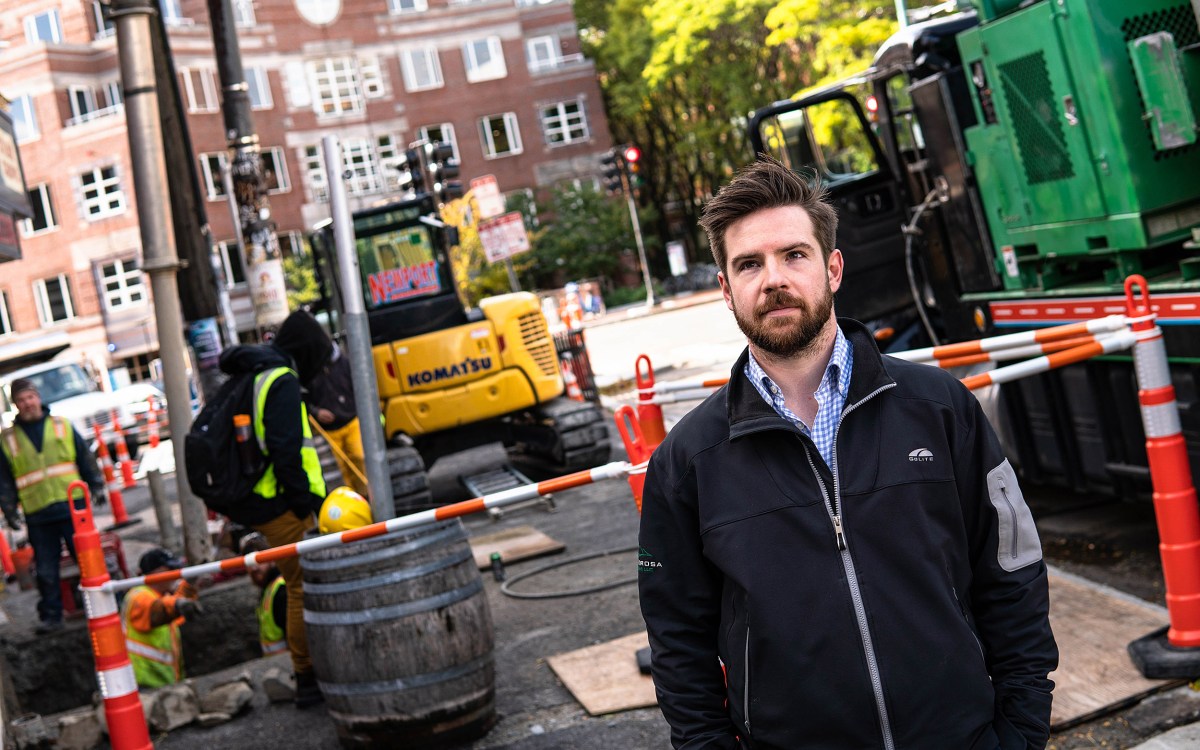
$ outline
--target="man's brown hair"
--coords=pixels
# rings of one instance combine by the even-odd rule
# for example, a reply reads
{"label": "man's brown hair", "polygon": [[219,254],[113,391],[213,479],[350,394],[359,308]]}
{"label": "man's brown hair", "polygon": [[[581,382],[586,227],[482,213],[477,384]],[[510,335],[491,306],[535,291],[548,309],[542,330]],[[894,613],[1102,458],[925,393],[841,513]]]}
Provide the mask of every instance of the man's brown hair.
{"label": "man's brown hair", "polygon": [[721,271],[726,271],[727,256],[725,244],[725,233],[732,224],[760,210],[789,206],[802,207],[809,215],[824,258],[828,258],[836,244],[837,214],[827,200],[827,191],[816,179],[811,182],[768,155],[760,154],[758,160],[738,171],[733,179],[705,204],[699,224],[707,231],[714,260]]}

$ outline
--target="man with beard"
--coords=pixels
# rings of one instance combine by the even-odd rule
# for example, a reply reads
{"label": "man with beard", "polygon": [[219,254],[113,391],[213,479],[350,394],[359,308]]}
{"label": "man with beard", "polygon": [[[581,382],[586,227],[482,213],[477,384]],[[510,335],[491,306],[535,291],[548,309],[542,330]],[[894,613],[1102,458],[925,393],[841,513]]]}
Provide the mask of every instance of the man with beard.
{"label": "man with beard", "polygon": [[1057,651],[1048,620],[1047,580],[1036,529],[1013,472],[976,400],[955,378],[940,370],[882,356],[863,324],[833,316],[833,296],[843,281],[843,255],[835,246],[837,216],[820,189],[766,156],[741,172],[706,205],[701,223],[708,233],[724,298],[750,343],[733,368],[729,383],[680,421],[652,456],[646,478],[639,544],[640,599],[649,634],[656,691],[676,748],[783,750],[1042,748],[1046,745]]}

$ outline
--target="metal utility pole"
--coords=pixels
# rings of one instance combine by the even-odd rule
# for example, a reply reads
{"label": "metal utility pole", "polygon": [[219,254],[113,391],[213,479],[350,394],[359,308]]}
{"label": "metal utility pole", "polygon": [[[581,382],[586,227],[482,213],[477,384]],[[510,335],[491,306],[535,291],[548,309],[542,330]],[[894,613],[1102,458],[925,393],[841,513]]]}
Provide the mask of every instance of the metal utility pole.
{"label": "metal utility pole", "polygon": [[637,247],[646,293],[646,305],[648,309],[653,307],[655,302],[652,279],[650,275],[637,209],[630,178],[627,169],[621,170],[623,188],[626,196]]}
{"label": "metal utility pole", "polygon": [[192,421],[182,314],[176,274],[179,267],[167,197],[169,193],[151,39],[151,14],[159,12],[154,0],[112,0],[112,16],[115,22],[131,158],[143,253],[143,269],[150,276],[176,467],[177,497],[181,507],[185,550],[190,563],[208,561],[211,549],[204,506],[191,492],[184,473],[184,436]]}
{"label": "metal utility pole", "polygon": [[343,296],[344,315],[343,324],[347,333],[347,354],[350,358],[356,410],[358,414],[373,520],[378,522],[395,518],[395,509],[386,457],[386,443],[378,416],[380,403],[373,359],[369,324],[361,291],[360,272],[348,195],[342,175],[342,152],[339,140],[335,135],[325,135],[322,140],[326,172],[329,176],[328,182],[335,251]]}
{"label": "metal utility pole", "polygon": [[234,198],[237,202],[240,228],[244,246],[243,262],[254,308],[256,324],[261,333],[276,328],[289,313],[281,254],[267,198],[258,138],[253,127],[249,94],[241,59],[230,0],[207,0],[219,78],[222,89],[222,111],[229,146]]}
{"label": "metal utility pole", "polygon": [[902,30],[908,26],[908,20],[905,0],[895,0],[895,4],[899,28]]}

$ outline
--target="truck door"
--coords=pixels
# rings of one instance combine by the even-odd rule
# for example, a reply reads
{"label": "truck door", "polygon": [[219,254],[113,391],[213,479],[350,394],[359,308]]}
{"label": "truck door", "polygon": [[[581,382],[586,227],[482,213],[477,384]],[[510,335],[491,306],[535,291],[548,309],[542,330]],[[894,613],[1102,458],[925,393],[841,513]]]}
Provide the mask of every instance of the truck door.
{"label": "truck door", "polygon": [[779,102],[753,113],[749,132],[756,153],[769,154],[795,170],[811,172],[824,184],[839,215],[837,243],[845,257],[845,281],[836,298],[837,314],[868,322],[906,310],[913,304],[906,280],[904,236],[899,232],[907,217],[900,182],[889,165],[856,98],[840,88],[794,101]]}

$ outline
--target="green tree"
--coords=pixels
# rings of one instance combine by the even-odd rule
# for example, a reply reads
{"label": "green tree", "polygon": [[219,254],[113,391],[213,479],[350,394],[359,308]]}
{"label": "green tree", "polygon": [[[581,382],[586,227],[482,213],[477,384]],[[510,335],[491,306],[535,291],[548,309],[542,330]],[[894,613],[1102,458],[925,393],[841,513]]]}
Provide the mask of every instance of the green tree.
{"label": "green tree", "polygon": [[283,258],[283,265],[289,308],[294,311],[305,305],[318,301],[320,297],[318,284],[312,262],[312,253],[302,256],[290,255]]}
{"label": "green tree", "polygon": [[[586,182],[581,187],[564,186],[555,190],[549,200],[537,206],[537,215],[548,218],[534,234],[532,241],[532,255],[535,262],[526,274],[537,287],[558,286],[569,280],[601,277],[611,279],[618,275],[621,267],[621,257],[636,248],[626,204],[599,191]],[[523,212],[531,213],[527,205]]]}

